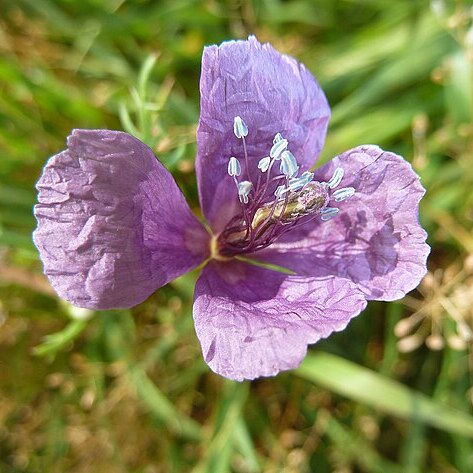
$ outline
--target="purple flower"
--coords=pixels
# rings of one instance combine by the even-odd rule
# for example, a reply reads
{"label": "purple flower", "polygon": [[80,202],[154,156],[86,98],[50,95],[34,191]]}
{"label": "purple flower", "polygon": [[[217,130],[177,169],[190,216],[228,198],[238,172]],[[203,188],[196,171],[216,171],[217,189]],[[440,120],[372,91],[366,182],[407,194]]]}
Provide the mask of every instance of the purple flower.
{"label": "purple flower", "polygon": [[[351,318],[364,309],[368,300],[396,300],[415,287],[426,272],[426,234],[418,222],[418,203],[424,192],[417,175],[403,158],[370,145],[349,150],[313,172],[309,171],[322,147],[331,110],[319,85],[303,65],[250,37],[248,41],[233,41],[204,49],[201,82],[201,113],[197,135],[198,151],[196,166],[201,207],[211,233],[195,218],[169,172],[158,162],[149,148],[127,133],[105,130],[75,130],[68,139],[68,148],[50,159],[38,183],[39,201],[34,210],[39,223],[33,237],[44,263],[44,270],[59,295],[77,306],[95,309],[126,308],[142,302],[160,286],[206,262],[195,289],[194,320],[205,360],[216,373],[237,380],[268,376],[298,366],[306,353],[307,345],[345,328]],[[286,273],[268,268],[268,264],[286,268]]]}

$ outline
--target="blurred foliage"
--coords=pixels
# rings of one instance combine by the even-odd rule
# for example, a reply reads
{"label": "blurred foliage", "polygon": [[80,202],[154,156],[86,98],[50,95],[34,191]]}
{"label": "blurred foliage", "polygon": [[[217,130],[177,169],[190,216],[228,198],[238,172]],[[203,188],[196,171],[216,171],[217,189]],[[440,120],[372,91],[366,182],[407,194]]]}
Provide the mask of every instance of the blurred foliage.
{"label": "blurred foliage", "polygon": [[[139,0],[4,0],[0,5],[0,472],[126,472],[149,473],[186,472],[445,472],[473,472],[472,426],[473,228],[473,5],[467,0],[285,0]],[[197,195],[193,168],[196,124],[198,119],[200,59],[203,46],[245,36],[252,34],[304,62],[320,81],[332,105],[333,115],[322,162],[355,145],[371,142],[400,153],[410,160],[428,190],[421,207],[421,220],[429,232],[432,249],[428,275],[419,288],[399,303],[374,303],[345,330],[314,346],[300,370],[250,383],[232,383],[212,374],[203,361],[193,329],[191,309],[195,272],[172,282],[132,311],[84,312],[60,302],[41,274],[41,265],[32,243],[34,184],[47,157],[63,148],[66,135],[75,127],[127,129],[148,143],[171,170],[197,213]]]}

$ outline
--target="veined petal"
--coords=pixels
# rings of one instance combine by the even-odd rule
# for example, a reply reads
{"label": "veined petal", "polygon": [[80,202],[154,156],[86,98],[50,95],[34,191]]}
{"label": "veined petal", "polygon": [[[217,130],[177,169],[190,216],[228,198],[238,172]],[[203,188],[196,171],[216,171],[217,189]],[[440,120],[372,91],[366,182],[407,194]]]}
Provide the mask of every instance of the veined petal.
{"label": "veined petal", "polygon": [[418,222],[418,205],[425,191],[410,164],[401,157],[393,153],[383,151],[378,146],[360,146],[340,155],[316,171],[314,179],[327,182],[338,168],[343,168],[344,174],[341,185],[355,188],[355,194],[346,200],[335,204],[341,211],[326,223],[319,220],[310,222],[293,232],[289,232],[285,238],[268,249],[255,255],[258,259],[279,264],[302,275],[319,276],[334,275],[351,279],[364,291],[368,299],[387,300],[399,299],[417,286],[426,272],[426,260],[430,250],[426,242],[427,235]]}
{"label": "veined petal", "polygon": [[197,282],[193,309],[196,332],[201,343],[204,359],[214,372],[234,380],[252,379],[263,376],[272,376],[283,370],[296,368],[305,356],[308,345],[328,336],[333,332],[343,330],[351,319],[366,307],[365,295],[351,281],[331,276],[312,278],[290,276],[235,261],[228,263],[212,262],[206,266]]}
{"label": "veined petal", "polygon": [[43,261],[45,273],[60,296],[77,306],[94,309],[125,308],[140,303],[159,287],[198,265],[208,254],[208,234],[193,214],[171,175],[155,157],[150,149],[137,139],[123,132],[104,130],[74,130],[68,141],[68,149],[52,157],[48,162],[38,183],[39,201],[34,210],[38,225],[33,236]]}
{"label": "veined petal", "polygon": [[292,152],[296,155],[302,171],[308,169],[316,159],[323,145],[330,111],[325,95],[311,73],[294,59],[279,53],[268,44],[260,44],[254,36],[245,41],[231,41],[205,48],[203,55],[200,87],[201,95],[201,112],[197,134],[198,151],[196,165],[201,205],[205,216],[215,231],[219,231],[239,208],[238,198],[228,180],[227,161],[229,156],[237,156],[244,168],[242,141],[236,138],[233,133],[234,117],[242,117],[248,128],[246,142],[251,171],[256,176],[258,161],[272,149],[275,133],[281,133],[288,141]]}

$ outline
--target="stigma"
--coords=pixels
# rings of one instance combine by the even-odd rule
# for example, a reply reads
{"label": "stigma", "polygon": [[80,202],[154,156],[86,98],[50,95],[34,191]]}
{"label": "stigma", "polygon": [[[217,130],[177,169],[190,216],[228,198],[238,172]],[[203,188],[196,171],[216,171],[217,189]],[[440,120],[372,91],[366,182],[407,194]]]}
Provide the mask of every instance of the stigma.
{"label": "stigma", "polygon": [[[251,133],[243,118],[239,116],[234,119],[234,135],[242,144],[242,154],[239,158],[234,156],[229,158],[227,171],[229,178],[233,179],[241,209],[228,223],[216,241],[219,254],[226,257],[250,253],[266,248],[287,232],[314,219],[324,222],[336,217],[340,212],[340,208],[335,206],[354,195],[356,191],[354,187],[339,187],[344,177],[344,170],[340,167],[336,168],[331,178],[325,182],[314,181],[314,173],[307,171],[301,173],[297,158],[290,150],[290,143],[280,132],[276,133],[267,155],[258,159],[257,169],[250,169],[250,163],[245,140]],[[245,178],[239,178],[242,173]]]}

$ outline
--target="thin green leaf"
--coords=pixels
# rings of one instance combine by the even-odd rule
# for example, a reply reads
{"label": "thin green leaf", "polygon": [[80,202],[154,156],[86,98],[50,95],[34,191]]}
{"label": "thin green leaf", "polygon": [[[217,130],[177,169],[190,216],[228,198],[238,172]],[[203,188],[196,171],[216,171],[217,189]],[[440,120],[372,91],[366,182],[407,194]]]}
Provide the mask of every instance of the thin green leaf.
{"label": "thin green leaf", "polygon": [[260,471],[259,463],[257,453],[244,418],[240,417],[235,426],[234,437],[235,447],[241,454],[244,460],[246,469],[245,471],[251,473]]}
{"label": "thin green leaf", "polygon": [[141,67],[138,79],[138,91],[140,96],[145,100],[147,96],[148,83],[150,79],[150,76],[157,59],[156,55],[152,54],[147,57],[143,63],[142,67]]}
{"label": "thin green leaf", "polygon": [[170,430],[176,434],[191,440],[198,440],[202,437],[199,424],[190,418],[185,416],[176,409],[171,402],[158,388],[149,378],[145,372],[140,368],[135,367],[130,369],[130,379],[139,396],[155,417],[166,425]]}
{"label": "thin green leaf", "polygon": [[135,136],[139,136],[140,134],[134,123],[126,106],[124,103],[120,103],[119,106],[118,110],[121,123],[125,131]]}
{"label": "thin green leaf", "polygon": [[214,428],[210,442],[206,442],[206,455],[193,471],[193,473],[212,473],[216,472],[223,473],[230,471],[230,462],[235,438],[235,434],[243,406],[247,398],[249,383],[242,383],[228,382],[226,390],[219,404],[218,409],[217,417],[214,422]]}
{"label": "thin green leaf", "polygon": [[303,364],[295,373],[336,393],[347,397],[355,401],[363,403],[388,414],[412,421],[420,422],[453,433],[473,437],[473,417],[469,414],[439,403],[432,400],[424,394],[414,391],[399,383],[361,366],[331,354],[326,353],[308,354]]}
{"label": "thin green leaf", "polygon": [[[358,465],[365,471],[376,473],[405,473],[402,468],[384,458],[356,431],[351,431],[339,422],[325,410],[321,410],[318,414],[317,420],[323,427],[325,433],[337,447],[338,451],[343,452],[343,457]],[[362,456],[359,452],[363,452]]]}
{"label": "thin green leaf", "polygon": [[87,325],[88,321],[83,319],[73,319],[63,330],[46,336],[44,342],[36,347],[35,347],[33,351],[35,355],[40,356],[55,355],[55,354],[77,338],[83,331]]}

